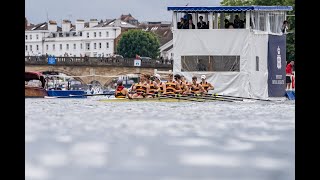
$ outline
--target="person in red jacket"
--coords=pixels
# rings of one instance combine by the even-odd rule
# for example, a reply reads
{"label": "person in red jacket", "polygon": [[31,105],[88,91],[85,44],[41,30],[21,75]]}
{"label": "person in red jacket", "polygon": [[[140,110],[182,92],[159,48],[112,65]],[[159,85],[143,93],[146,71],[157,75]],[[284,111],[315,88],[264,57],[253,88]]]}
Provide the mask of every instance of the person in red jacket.
{"label": "person in red jacket", "polygon": [[290,89],[290,85],[292,82],[291,77],[293,74],[293,69],[294,61],[289,61],[291,62],[287,64],[286,69],[286,79],[287,89]]}

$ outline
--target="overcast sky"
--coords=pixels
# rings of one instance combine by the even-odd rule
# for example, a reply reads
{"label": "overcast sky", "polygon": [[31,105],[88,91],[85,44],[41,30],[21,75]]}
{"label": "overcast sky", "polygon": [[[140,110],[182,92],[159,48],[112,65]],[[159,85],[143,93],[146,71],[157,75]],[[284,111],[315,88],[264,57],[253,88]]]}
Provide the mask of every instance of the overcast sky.
{"label": "overcast sky", "polygon": [[219,6],[221,0],[25,0],[25,14],[29,22],[35,24],[47,21],[47,15],[48,15],[49,20],[56,20],[60,24],[63,19],[68,19],[73,22],[77,19],[82,19],[86,20],[93,19],[108,19],[119,18],[121,14],[126,14],[131,13],[131,15],[140,21],[171,21],[172,17],[171,12],[167,11],[167,6],[184,6],[188,4],[188,6]]}

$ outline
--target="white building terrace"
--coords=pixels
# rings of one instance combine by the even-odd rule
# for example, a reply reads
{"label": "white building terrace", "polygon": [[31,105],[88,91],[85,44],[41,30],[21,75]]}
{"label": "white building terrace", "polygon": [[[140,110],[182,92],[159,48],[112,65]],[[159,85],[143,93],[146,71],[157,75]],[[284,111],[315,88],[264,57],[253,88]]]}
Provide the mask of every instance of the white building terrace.
{"label": "white building terrace", "polygon": [[77,20],[74,25],[68,20],[64,20],[62,23],[60,28],[55,21],[46,22],[35,25],[26,26],[25,33],[25,55],[28,56],[40,55],[69,56],[75,56],[79,57],[83,56],[96,57],[106,57],[114,55],[116,51],[116,44],[121,33],[126,30],[137,27],[119,19],[108,20],[100,22],[96,19],[91,19],[88,23],[83,20]]}

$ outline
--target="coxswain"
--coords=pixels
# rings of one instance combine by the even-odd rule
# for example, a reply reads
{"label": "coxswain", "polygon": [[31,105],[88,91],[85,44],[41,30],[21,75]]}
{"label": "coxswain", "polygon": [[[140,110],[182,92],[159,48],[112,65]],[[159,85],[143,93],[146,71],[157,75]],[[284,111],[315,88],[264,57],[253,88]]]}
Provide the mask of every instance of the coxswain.
{"label": "coxswain", "polygon": [[191,92],[193,94],[200,94],[204,92],[205,91],[202,86],[198,83],[197,82],[197,77],[195,76],[192,77]]}
{"label": "coxswain", "polygon": [[123,80],[119,79],[117,82],[117,86],[115,92],[115,98],[124,98],[129,97],[127,98],[132,99],[130,93],[129,95],[128,89],[123,86]]}
{"label": "coxswain", "polygon": [[205,92],[203,93],[208,93],[209,90],[214,90],[214,88],[212,84],[206,81],[206,77],[207,76],[203,75],[201,77],[201,82],[200,83],[203,88],[204,88]]}
{"label": "coxswain", "polygon": [[149,85],[147,81],[148,77],[149,78],[151,77],[145,74],[140,74],[140,79],[139,83],[134,84],[131,89],[132,92],[136,92],[132,95],[132,98],[144,98],[149,92]]}

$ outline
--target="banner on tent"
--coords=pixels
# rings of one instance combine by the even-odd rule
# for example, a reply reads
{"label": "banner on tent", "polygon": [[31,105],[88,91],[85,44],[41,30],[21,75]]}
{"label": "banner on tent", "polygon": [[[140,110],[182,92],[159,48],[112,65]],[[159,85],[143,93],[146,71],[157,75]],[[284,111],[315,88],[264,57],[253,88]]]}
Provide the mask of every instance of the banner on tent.
{"label": "banner on tent", "polygon": [[268,42],[268,93],[269,97],[281,97],[285,95],[285,88],[286,82],[285,83],[286,74],[285,76],[286,60],[286,37],[285,35],[279,36],[273,35],[269,35]]}

